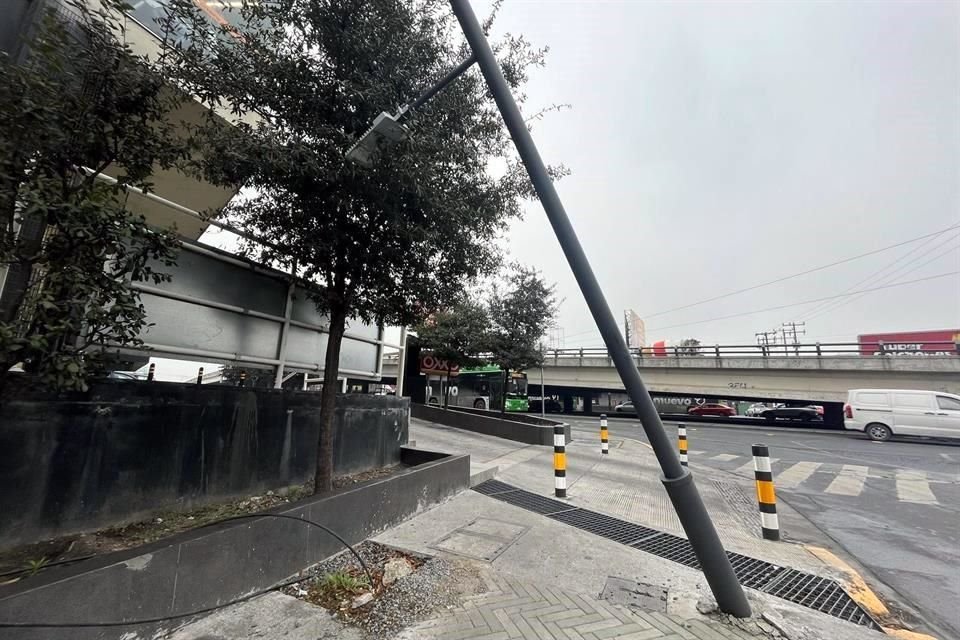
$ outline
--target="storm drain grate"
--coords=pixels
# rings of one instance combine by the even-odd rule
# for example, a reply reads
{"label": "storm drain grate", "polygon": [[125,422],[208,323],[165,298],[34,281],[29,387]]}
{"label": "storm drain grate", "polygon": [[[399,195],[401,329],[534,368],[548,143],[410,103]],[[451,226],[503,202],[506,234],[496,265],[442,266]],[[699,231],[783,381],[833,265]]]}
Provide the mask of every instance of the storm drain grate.
{"label": "storm drain grate", "polygon": [[517,491],[517,488],[503,482],[496,480],[488,480],[473,487],[473,490],[485,495],[491,495],[511,491]]}
{"label": "storm drain grate", "polygon": [[727,554],[733,569],[739,581],[744,586],[764,591],[765,587],[787,570],[786,568],[772,564],[768,562],[752,558],[737,553],[729,552]]}
{"label": "storm drain grate", "polygon": [[657,531],[603,514],[576,508],[549,515],[550,518],[623,544],[629,544],[660,534]]}
{"label": "storm drain grate", "polygon": [[661,533],[653,538],[631,545],[631,546],[646,552],[687,566],[696,569],[701,567],[688,540],[669,534]]}
{"label": "storm drain grate", "polygon": [[568,511],[576,508],[566,503],[548,498],[529,492],[521,490],[501,492],[487,495],[502,501],[540,514],[547,515],[563,511]]}
{"label": "storm drain grate", "polygon": [[[489,480],[472,488],[477,492],[546,516],[552,519],[637,549],[697,569],[701,568],[689,541],[682,537],[660,532],[604,514],[580,508],[526,491],[496,480]],[[735,573],[743,585],[856,624],[878,630],[880,626],[834,580],[775,565],[771,563],[739,554],[727,552]]]}
{"label": "storm drain grate", "polygon": [[792,569],[787,569],[762,591],[815,610],[865,626],[875,626],[873,620],[847,594],[838,583],[831,579],[816,576]]}

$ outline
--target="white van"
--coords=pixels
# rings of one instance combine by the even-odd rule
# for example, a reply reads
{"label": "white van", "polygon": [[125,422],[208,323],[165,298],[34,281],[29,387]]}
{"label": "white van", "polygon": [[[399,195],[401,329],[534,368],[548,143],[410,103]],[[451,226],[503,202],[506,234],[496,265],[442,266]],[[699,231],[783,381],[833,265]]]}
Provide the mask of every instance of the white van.
{"label": "white van", "polygon": [[847,403],[844,408],[844,429],[862,431],[873,440],[886,441],[893,435],[951,438],[960,438],[960,395],[929,391],[878,389],[849,390]]}

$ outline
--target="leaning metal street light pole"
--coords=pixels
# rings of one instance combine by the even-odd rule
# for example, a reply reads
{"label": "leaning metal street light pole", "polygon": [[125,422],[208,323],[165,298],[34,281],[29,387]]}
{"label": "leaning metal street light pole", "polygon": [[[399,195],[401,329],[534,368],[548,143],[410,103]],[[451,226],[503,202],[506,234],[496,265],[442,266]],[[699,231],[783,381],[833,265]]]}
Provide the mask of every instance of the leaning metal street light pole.
{"label": "leaning metal street light pole", "polygon": [[749,617],[751,610],[689,471],[680,465],[679,458],[665,432],[657,411],[621,336],[613,316],[520,112],[514,100],[497,61],[468,0],[451,0],[452,7],[532,182],[628,394],[632,401],[663,472],[662,480],[720,609],[725,612],[740,617]]}

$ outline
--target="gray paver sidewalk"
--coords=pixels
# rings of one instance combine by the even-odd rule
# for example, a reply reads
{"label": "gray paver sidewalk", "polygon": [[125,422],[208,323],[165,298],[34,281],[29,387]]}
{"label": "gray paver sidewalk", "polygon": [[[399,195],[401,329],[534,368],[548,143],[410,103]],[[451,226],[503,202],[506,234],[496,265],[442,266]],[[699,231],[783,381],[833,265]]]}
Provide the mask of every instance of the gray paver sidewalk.
{"label": "gray paver sidewalk", "polygon": [[507,640],[514,637],[529,640],[569,639],[574,640],[677,640],[681,639],[714,640],[737,640],[759,637],[741,630],[699,621],[686,621],[655,612],[631,611],[584,594],[575,593],[553,586],[522,581],[488,571],[483,574],[489,588],[489,592],[468,599],[464,605],[433,619],[405,630],[399,637],[404,640],[414,640],[418,638],[442,638],[448,640]]}
{"label": "gray paver sidewalk", "polygon": [[[574,505],[605,513],[632,522],[677,535],[685,535],[671,503],[660,481],[660,470],[652,451],[646,445],[634,440],[612,439],[609,456],[601,456],[598,437],[594,443],[578,435],[567,447],[567,501]],[[765,542],[760,535],[759,516],[751,480],[703,469],[693,469],[698,489],[726,548],[776,563],[832,576],[833,570],[798,544]],[[497,479],[527,490],[547,496],[553,495],[552,448],[508,441],[418,420],[411,420],[410,438],[424,448],[451,453],[467,453],[483,467],[498,466]],[[792,509],[780,502],[781,525],[788,535],[793,524],[802,520]]]}
{"label": "gray paver sidewalk", "polygon": [[[495,640],[736,640],[788,637],[794,640],[881,640],[885,635],[748,589],[748,597],[756,613],[767,617],[735,622],[699,614],[696,604],[710,592],[701,572],[475,492],[467,491],[374,537],[374,541],[419,553],[455,557],[477,568],[486,586],[484,593],[469,597],[452,609],[436,611],[430,618],[401,631],[398,639]],[[665,531],[683,533],[663,490],[652,452],[635,441],[612,441],[611,453],[602,460],[598,444],[581,439],[567,446],[570,503]],[[176,640],[251,639],[315,640],[326,637],[363,638],[362,632],[336,624],[325,610],[271,593],[192,624],[177,635]],[[469,453],[478,465],[498,467],[498,479],[543,495],[553,495],[552,448],[526,445],[413,420],[410,435],[419,447],[453,453]],[[697,473],[698,484],[727,547],[750,555],[828,576],[830,569],[799,545],[765,542],[757,538],[745,518],[732,513],[730,501],[707,473]],[[600,597],[610,578],[636,582],[640,589],[666,590],[666,599],[653,609],[625,608]],[[296,621],[273,625],[270,611],[291,611]]]}

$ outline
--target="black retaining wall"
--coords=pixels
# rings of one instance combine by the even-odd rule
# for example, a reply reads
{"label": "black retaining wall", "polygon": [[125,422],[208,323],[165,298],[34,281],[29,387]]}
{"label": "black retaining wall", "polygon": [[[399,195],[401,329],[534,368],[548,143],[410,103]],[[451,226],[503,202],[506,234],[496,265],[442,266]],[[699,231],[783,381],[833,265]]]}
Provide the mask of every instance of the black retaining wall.
{"label": "black retaining wall", "polygon": [[[304,483],[314,475],[319,426],[319,393],[310,392],[169,383],[108,380],[94,383],[89,392],[45,396],[25,389],[19,399],[7,399],[0,411],[0,548],[137,520],[162,511],[184,509]],[[400,448],[408,438],[409,400],[387,396],[339,395],[335,420],[335,474],[351,474],[400,462]]]}

